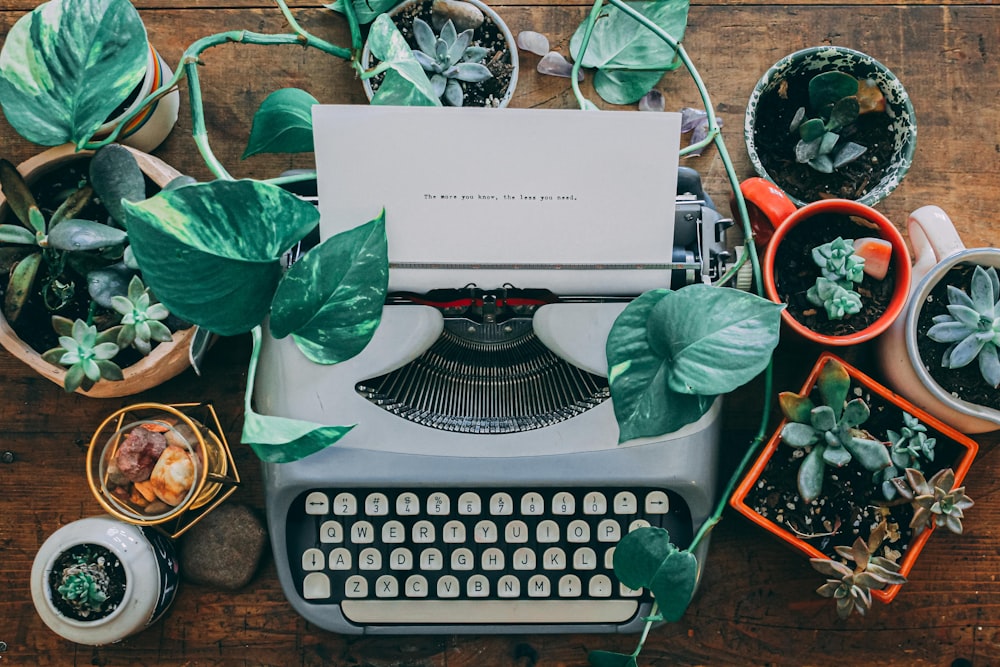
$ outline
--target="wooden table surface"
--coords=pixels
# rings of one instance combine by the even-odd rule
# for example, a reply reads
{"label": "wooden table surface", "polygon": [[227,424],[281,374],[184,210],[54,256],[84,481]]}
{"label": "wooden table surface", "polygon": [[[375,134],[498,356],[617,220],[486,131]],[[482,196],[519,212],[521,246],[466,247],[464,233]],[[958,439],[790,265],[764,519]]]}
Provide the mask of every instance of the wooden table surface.
{"label": "wooden table surface", "polygon": [[[186,584],[166,618],[146,631],[109,648],[76,646],[51,633],[32,609],[27,574],[40,543],[62,524],[100,512],[84,480],[85,446],[98,422],[130,399],[90,399],[67,394],[0,351],[0,452],[12,452],[14,462],[0,462],[0,665],[405,665],[463,667],[585,665],[589,649],[632,650],[634,636],[597,635],[358,638],[325,633],[302,620],[283,598],[269,551],[253,583],[235,594]],[[742,140],[743,108],[756,79],[779,57],[803,47],[833,43],[862,50],[881,60],[901,78],[912,98],[920,130],[914,165],[901,187],[877,208],[901,227],[911,209],[934,203],[951,213],[967,246],[992,246],[998,238],[1000,201],[1000,8],[991,1],[873,0],[780,4],[742,0],[699,0],[691,8],[685,45],[707,85],[724,125],[723,134],[741,177],[752,175]],[[832,604],[812,593],[820,581],[806,561],[730,511],[715,531],[703,583],[682,621],[653,630],[640,665],[1000,665],[1000,496],[1000,435],[978,436],[981,450],[966,483],[976,502],[960,538],[933,537],[891,608],[877,602],[868,619],[837,620]],[[310,159],[263,155],[240,163],[253,111],[268,92],[287,85],[305,88],[324,103],[364,103],[362,88],[345,63],[294,47],[225,46],[206,53],[203,71],[208,126],[216,153],[236,176],[267,177],[293,166],[309,166]],[[283,30],[280,13],[263,0],[136,0],[153,42],[172,66],[195,38],[226,29]],[[214,346],[201,378],[189,372],[137,398],[166,402],[214,400],[232,442],[238,442],[249,339],[239,336]],[[523,0],[493,4],[515,33],[529,28],[548,34],[554,48],[567,54],[570,35],[589,9],[581,0]],[[575,107],[567,81],[536,74],[537,57],[525,53],[513,107]],[[725,451],[729,461],[739,457],[759,406],[757,391],[740,390],[727,404]],[[185,96],[179,124],[157,155],[198,178],[208,178],[192,144]],[[777,388],[798,388],[819,350],[786,339],[776,357]],[[345,44],[344,21],[327,11],[301,1],[296,8],[305,28]],[[235,447],[244,482],[234,499],[257,508],[264,505],[259,471],[247,447]],[[723,203],[728,195],[718,154],[710,149],[703,157],[686,160],[703,174],[708,191]],[[689,78],[677,71],[660,83],[670,109],[701,105]],[[17,163],[37,151],[0,120],[0,154]],[[0,0],[0,36],[33,4],[33,0]],[[871,369],[873,348],[851,350],[851,359]]]}

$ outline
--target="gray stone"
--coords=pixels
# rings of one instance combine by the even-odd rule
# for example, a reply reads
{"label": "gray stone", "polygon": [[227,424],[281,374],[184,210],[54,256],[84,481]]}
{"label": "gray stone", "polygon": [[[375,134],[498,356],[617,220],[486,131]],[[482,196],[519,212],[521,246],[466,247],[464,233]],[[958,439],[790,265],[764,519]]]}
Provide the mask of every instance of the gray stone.
{"label": "gray stone", "polygon": [[472,4],[458,0],[434,0],[431,10],[432,23],[436,31],[440,31],[441,27],[450,19],[453,23],[456,31],[460,33],[465,30],[470,29],[474,30],[484,23],[485,17],[482,11]]}
{"label": "gray stone", "polygon": [[209,513],[182,536],[179,553],[181,571],[185,579],[193,583],[212,586],[228,590],[237,590],[249,583],[256,571],[267,540],[267,532],[262,522],[251,508],[238,504],[224,504]]}

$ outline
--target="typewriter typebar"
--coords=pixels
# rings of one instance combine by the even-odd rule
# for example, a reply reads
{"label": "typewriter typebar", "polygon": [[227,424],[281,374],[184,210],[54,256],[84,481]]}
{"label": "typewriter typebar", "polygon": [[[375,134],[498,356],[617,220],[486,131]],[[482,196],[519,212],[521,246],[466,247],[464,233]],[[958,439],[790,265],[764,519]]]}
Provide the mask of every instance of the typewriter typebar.
{"label": "typewriter typebar", "polygon": [[[368,346],[355,357],[330,367],[310,363],[290,341],[264,337],[255,390],[259,412],[324,424],[355,425],[339,442],[298,462],[263,465],[267,515],[278,574],[287,599],[302,616],[322,629],[351,634],[575,632],[627,632],[640,630],[653,605],[649,593],[624,588],[613,574],[614,547],[625,534],[640,526],[664,527],[675,545],[685,548],[714,505],[721,398],[699,421],[660,437],[618,443],[618,428],[608,387],[605,343],[612,324],[636,293],[622,293],[612,283],[604,291],[573,294],[515,282],[522,275],[514,268],[507,284],[391,292],[380,324]],[[664,267],[673,288],[720,277],[730,261],[724,234],[731,222],[715,212],[695,173],[681,169],[673,223],[674,253]],[[707,552],[707,540],[695,551],[701,567]]]}

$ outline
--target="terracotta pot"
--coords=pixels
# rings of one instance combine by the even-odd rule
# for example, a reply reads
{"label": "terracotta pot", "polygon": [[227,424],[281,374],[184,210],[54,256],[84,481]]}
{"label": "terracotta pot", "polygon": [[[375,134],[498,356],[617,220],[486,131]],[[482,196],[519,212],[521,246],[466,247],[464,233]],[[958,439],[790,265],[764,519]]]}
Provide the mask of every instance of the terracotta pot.
{"label": "terracotta pot", "polygon": [[925,206],[913,212],[908,219],[908,231],[914,253],[913,283],[905,314],[896,321],[879,341],[879,362],[888,382],[914,403],[966,433],[981,433],[1000,429],[1000,411],[964,400],[941,387],[928,371],[917,347],[917,326],[921,311],[930,293],[952,268],[960,264],[973,264],[1000,269],[1000,248],[966,249],[951,220],[943,210],[935,206]]}
{"label": "terracotta pot", "polygon": [[[116,397],[132,395],[154,387],[177,375],[189,366],[189,346],[196,329],[192,327],[174,333],[172,342],[158,344],[149,355],[134,364],[123,369],[124,379],[120,381],[99,381],[87,392],[78,389],[77,393],[96,398]],[[64,368],[51,364],[43,359],[40,352],[35,350],[18,336],[0,312],[0,345],[46,378],[63,387],[66,372]],[[73,146],[68,144],[50,149],[18,165],[18,169],[29,183],[48,171],[67,161],[79,159],[91,155],[87,151],[75,152]],[[133,149],[132,151],[144,173],[154,182],[162,187],[181,174],[157,158]],[[4,213],[5,198],[0,191],[0,219]]]}
{"label": "terracotta pot", "polygon": [[[891,268],[895,282],[891,300],[883,314],[869,326],[850,335],[834,336],[817,333],[796,320],[787,310],[782,311],[783,322],[796,333],[820,345],[833,346],[854,345],[874,338],[887,329],[903,312],[910,286],[911,270],[908,250],[901,234],[885,216],[869,207],[854,201],[839,199],[818,201],[796,210],[788,205],[789,201],[782,202],[784,196],[778,189],[740,188],[747,200],[775,227],[767,246],[762,267],[765,292],[768,298],[777,303],[784,303],[776,284],[776,255],[784,238],[799,225],[807,225],[819,214],[836,214],[862,218],[871,224],[872,229],[864,231],[866,235],[880,237],[892,245]],[[784,214],[793,211],[782,219],[771,217]]]}
{"label": "terracotta pot", "polygon": [[917,132],[915,116],[908,94],[896,76],[882,64],[870,56],[848,48],[836,46],[822,46],[804,49],[783,57],[766,72],[755,86],[748,101],[744,123],[744,137],[750,161],[758,175],[782,188],[799,207],[808,203],[789,191],[778,166],[763,163],[758,148],[757,128],[761,98],[782,85],[788,78],[806,73],[818,74],[829,71],[841,71],[861,79],[871,79],[877,84],[886,101],[886,111],[891,119],[892,142],[894,147],[890,165],[879,179],[867,187],[857,201],[872,206],[886,197],[898,186],[911,165],[915,149]]}
{"label": "terracotta pot", "polygon": [[[518,50],[514,36],[504,21],[495,11],[479,0],[460,0],[479,9],[501,32],[507,45],[512,70],[508,86],[504,94],[497,104],[497,108],[506,108],[513,97],[518,77],[519,69]],[[389,16],[394,16],[409,7],[417,3],[432,2],[432,0],[409,0],[398,5],[388,12]],[[361,64],[366,70],[370,68],[372,58],[369,45],[366,40],[362,53]],[[372,98],[374,93],[369,79],[364,79],[362,84],[369,102]]]}
{"label": "terracotta pot", "polygon": [[[956,487],[961,485],[978,451],[978,445],[967,437],[904,399],[855,368],[826,351],[819,358],[810,375],[800,390],[800,395],[808,395],[812,390],[823,367],[832,360],[839,361],[847,371],[851,378],[875,395],[917,418],[924,424],[955,442],[963,452],[953,464]],[[747,495],[755,486],[781,442],[781,432],[788,420],[784,418],[778,425],[765,447],[728,502],[731,507],[785,543],[811,558],[830,558],[830,554],[825,554],[787,529],[760,515],[746,501]],[[933,532],[933,527],[926,529],[911,542],[900,564],[900,574],[908,576],[921,550]],[[898,593],[900,586],[896,585],[872,592],[872,596],[888,604]]]}

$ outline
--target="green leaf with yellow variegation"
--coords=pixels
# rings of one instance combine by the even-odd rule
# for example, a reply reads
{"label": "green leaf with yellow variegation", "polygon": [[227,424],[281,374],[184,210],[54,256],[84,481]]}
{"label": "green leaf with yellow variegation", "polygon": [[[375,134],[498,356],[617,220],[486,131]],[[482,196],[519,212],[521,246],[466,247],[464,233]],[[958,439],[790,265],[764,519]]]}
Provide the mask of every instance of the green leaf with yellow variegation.
{"label": "green leaf with yellow variegation", "polygon": [[382,14],[372,24],[368,38],[368,42],[372,56],[380,61],[378,65],[361,78],[370,78],[378,74],[385,74],[373,96],[371,102],[375,105],[420,106],[442,106],[439,97],[435,95],[429,79],[404,38],[388,15]]}
{"label": "green leaf with yellow variegation", "polygon": [[353,357],[367,345],[380,321],[388,283],[388,255],[383,211],[376,219],[331,237],[308,252],[291,267],[280,282],[273,302],[270,323],[271,333],[278,339],[291,334],[302,353],[314,363],[333,364]]}
{"label": "green leaf with yellow variegation", "polygon": [[244,424],[241,441],[251,447],[260,460],[270,463],[286,463],[298,460],[332,445],[352,429],[354,425],[344,426],[327,426],[290,418],[261,415],[252,409],[252,398],[258,361],[261,348],[261,327],[254,327],[252,331],[253,348],[249,367],[245,398]]}
{"label": "green leaf with yellow variegation", "polygon": [[8,121],[20,135],[37,144],[53,146],[69,142],[79,146],[86,142],[141,82],[145,75],[149,50],[145,29],[137,11],[128,0],[50,0],[18,20],[9,31],[0,55],[0,104]]}
{"label": "green leaf with yellow variegation", "polygon": [[268,311],[281,274],[280,256],[318,224],[319,214],[313,205],[276,186],[254,180],[238,180],[194,184],[161,193],[142,202],[125,204],[126,222],[131,247],[148,287],[174,315],[221,335],[232,335],[248,331],[262,322]]}

